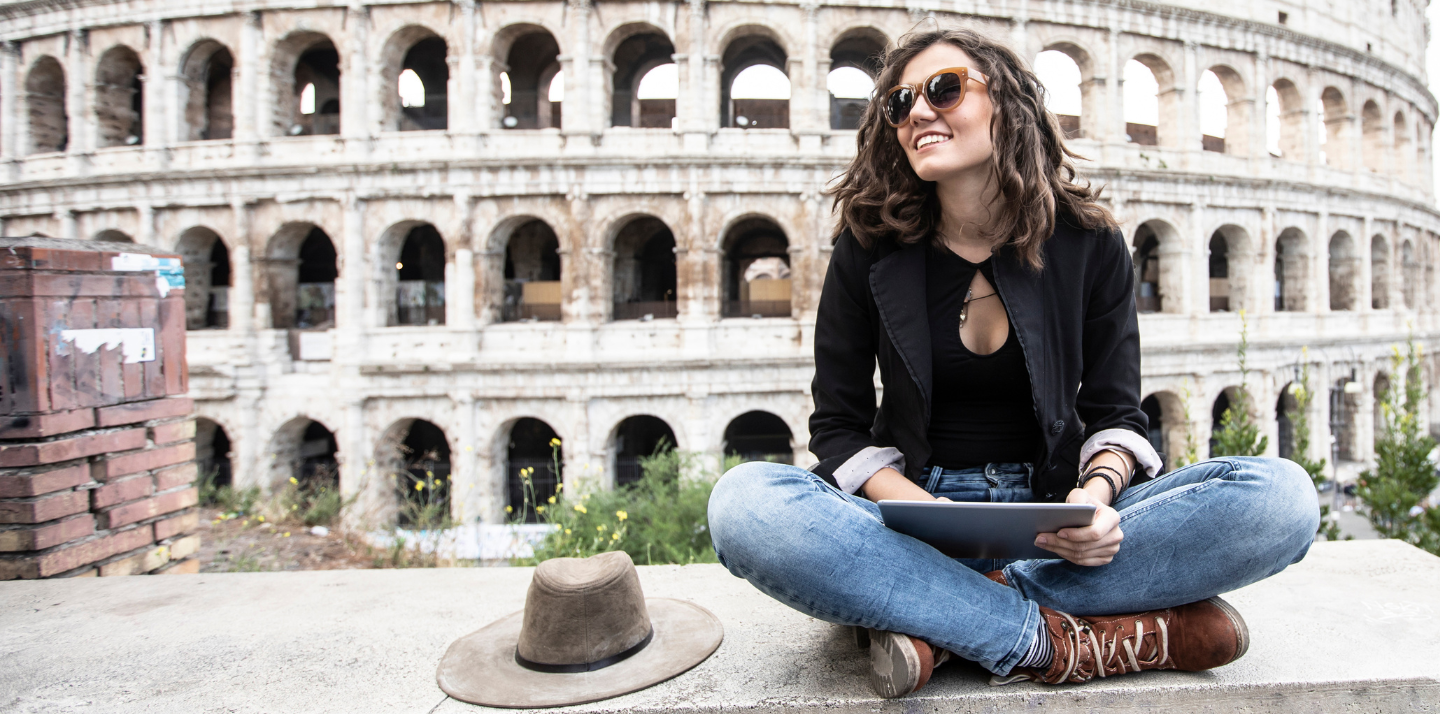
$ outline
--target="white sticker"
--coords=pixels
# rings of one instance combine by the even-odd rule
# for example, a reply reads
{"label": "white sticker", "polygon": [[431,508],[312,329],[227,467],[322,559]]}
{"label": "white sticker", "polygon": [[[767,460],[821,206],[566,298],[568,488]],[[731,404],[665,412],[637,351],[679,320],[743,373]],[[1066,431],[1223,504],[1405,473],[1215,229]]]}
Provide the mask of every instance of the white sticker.
{"label": "white sticker", "polygon": [[172,289],[183,289],[185,286],[183,266],[178,258],[159,258],[146,254],[122,253],[112,258],[112,271],[155,271],[157,275],[157,288],[162,298]]}
{"label": "white sticker", "polygon": [[121,348],[123,360],[127,364],[154,361],[155,357],[154,328],[104,328],[102,329],[86,329],[62,330],[60,334],[62,341],[73,342],[76,347],[87,354],[92,354],[102,345],[109,349]]}

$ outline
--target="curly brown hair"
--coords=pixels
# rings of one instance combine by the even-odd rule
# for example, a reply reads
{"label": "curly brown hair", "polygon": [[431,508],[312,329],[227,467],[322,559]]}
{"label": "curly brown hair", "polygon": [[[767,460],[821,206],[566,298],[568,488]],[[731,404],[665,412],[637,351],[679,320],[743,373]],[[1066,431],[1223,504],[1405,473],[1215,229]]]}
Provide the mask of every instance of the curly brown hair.
{"label": "curly brown hair", "polygon": [[1054,231],[1058,213],[1082,229],[1112,228],[1117,224],[1109,211],[1097,202],[1101,190],[1077,181],[1071,158],[1084,159],[1067,148],[1057,117],[1044,106],[1045,89],[1037,76],[1013,50],[970,29],[936,29],[906,33],[884,57],[873,99],[864,112],[857,133],[857,154],[831,191],[842,218],[834,240],[847,228],[867,250],[878,240],[889,239],[905,245],[934,235],[941,215],[934,182],[923,181],[914,171],[892,127],[882,118],[880,97],[897,83],[908,62],[931,45],[945,41],[965,51],[988,79],[988,90],[993,106],[990,128],[993,151],[990,166],[994,183],[1004,200],[992,230],[981,235],[992,240],[1002,235],[1036,271],[1043,267],[1041,247]]}

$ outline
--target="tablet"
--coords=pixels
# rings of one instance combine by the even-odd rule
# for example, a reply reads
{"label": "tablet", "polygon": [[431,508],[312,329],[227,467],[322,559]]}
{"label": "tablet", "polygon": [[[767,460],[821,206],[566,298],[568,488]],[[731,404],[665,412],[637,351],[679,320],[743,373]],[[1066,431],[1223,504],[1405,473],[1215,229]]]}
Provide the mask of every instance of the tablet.
{"label": "tablet", "polygon": [[1041,503],[1006,503],[882,500],[878,502],[884,526],[927,543],[946,555],[954,558],[1053,559],[1060,557],[1033,544],[1039,533],[1051,533],[1063,528],[1085,526],[1092,523],[1097,507],[1087,504]]}

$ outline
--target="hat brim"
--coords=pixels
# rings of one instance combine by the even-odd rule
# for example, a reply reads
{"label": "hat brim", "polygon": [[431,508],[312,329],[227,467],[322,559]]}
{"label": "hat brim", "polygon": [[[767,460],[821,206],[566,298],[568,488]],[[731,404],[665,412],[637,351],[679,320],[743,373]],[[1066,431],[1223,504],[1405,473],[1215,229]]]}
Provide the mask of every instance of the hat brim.
{"label": "hat brim", "polygon": [[632,657],[597,671],[580,673],[543,673],[524,668],[514,660],[523,617],[523,611],[513,613],[453,642],[443,657],[437,671],[438,685],[449,696],[470,703],[505,708],[538,708],[571,705],[597,701],[640,690],[679,675],[705,660],[722,643],[723,628],[719,620],[705,608],[690,602],[665,598],[646,598],[646,605],[654,632],[651,642]]}

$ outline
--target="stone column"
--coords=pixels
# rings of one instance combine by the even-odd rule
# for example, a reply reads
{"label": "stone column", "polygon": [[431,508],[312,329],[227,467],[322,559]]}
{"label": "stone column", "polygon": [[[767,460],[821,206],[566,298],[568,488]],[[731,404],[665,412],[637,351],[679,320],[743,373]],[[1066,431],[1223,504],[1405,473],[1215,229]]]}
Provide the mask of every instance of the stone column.
{"label": "stone column", "polygon": [[1374,228],[1374,217],[1366,214],[1363,218],[1363,235],[1357,239],[1355,249],[1359,254],[1358,263],[1360,267],[1359,272],[1356,310],[1362,312],[1368,312],[1372,310],[1372,286],[1373,268],[1370,243]]}
{"label": "stone column", "polygon": [[56,213],[55,217],[60,226],[60,236],[63,238],[75,239],[80,237],[78,234],[78,228],[75,209],[62,209]]}
{"label": "stone column", "polygon": [[494,59],[487,55],[483,55],[478,58],[478,66],[476,72],[476,86],[473,103],[466,106],[472,106],[474,112],[473,129],[478,132],[488,133],[496,128],[501,105],[497,93],[497,72]]}
{"label": "stone column", "polygon": [[143,121],[144,146],[153,157],[163,165],[165,155],[164,148],[173,143],[172,133],[179,122],[178,114],[172,115],[172,111],[178,103],[166,99],[176,92],[177,70],[166,55],[163,41],[165,21],[155,20],[148,23],[145,75],[142,87],[144,107]]}
{"label": "stone column", "polygon": [[[242,23],[239,53],[237,62],[234,105],[236,109],[234,113],[234,137],[237,145],[253,144],[267,132],[266,119],[271,101],[264,89],[265,85],[262,80],[261,60],[264,53],[260,23],[260,12],[247,12]],[[253,146],[246,152],[253,154]]]}
{"label": "stone column", "polygon": [[1310,293],[1313,297],[1311,312],[1330,313],[1329,266],[1329,254],[1328,249],[1329,235],[1329,211],[1321,209],[1317,215],[1317,234],[1311,242],[1311,288]]}
{"label": "stone column", "polygon": [[147,203],[142,203],[136,206],[139,219],[138,234],[136,238],[137,242],[142,245],[172,250],[173,246],[163,245],[157,240],[155,229],[155,214],[154,207]]}
{"label": "stone column", "polygon": [[1266,104],[1266,97],[1269,86],[1267,82],[1269,75],[1270,59],[1267,53],[1263,51],[1257,53],[1250,79],[1247,83],[1251,95],[1248,99],[1251,105],[1248,116],[1249,124],[1247,131],[1248,144],[1247,149],[1253,173],[1260,171],[1263,162],[1268,161],[1268,108]]}
{"label": "stone column", "polygon": [[0,43],[0,159],[11,160],[21,159],[24,152],[21,142],[25,134],[21,128],[20,103],[18,93],[24,84],[17,82],[19,45],[14,42]]}
{"label": "stone column", "polygon": [[254,277],[251,259],[251,223],[248,209],[245,202],[236,200],[232,205],[235,226],[234,247],[231,252],[233,286],[229,298],[229,330],[244,334],[254,331]]}
{"label": "stone column", "polygon": [[1125,144],[1126,127],[1123,111],[1123,91],[1124,77],[1119,45],[1120,35],[1118,29],[1111,28],[1108,37],[1106,58],[1107,70],[1111,80],[1105,87],[1104,95],[1105,115],[1107,120],[1103,127],[1103,141],[1108,144]]}
{"label": "stone column", "polygon": [[1184,162],[1188,165],[1196,164],[1203,149],[1203,141],[1199,127],[1199,108],[1197,99],[1198,93],[1195,89],[1198,84],[1199,72],[1197,54],[1197,46],[1194,41],[1186,40],[1184,44],[1182,76],[1180,80],[1183,84],[1172,91],[1178,92],[1177,101],[1179,112],[1179,129],[1181,133],[1176,146],[1185,153]]}
{"label": "stone column", "polygon": [[368,6],[355,4],[346,9],[349,31],[347,39],[346,55],[342,57],[341,135],[347,139],[357,139],[373,136],[380,117],[376,117],[380,80],[377,69],[369,63],[367,50],[370,13]]}
{"label": "stone column", "polygon": [[336,325],[333,334],[334,343],[333,360],[338,363],[354,363],[359,361],[363,352],[365,326],[365,297],[368,267],[365,257],[364,224],[365,201],[351,192],[344,197],[341,249],[338,262],[339,267],[336,296]]}
{"label": "stone column", "polygon": [[349,510],[346,523],[354,528],[370,529],[383,525],[391,509],[386,508],[391,485],[373,456],[366,448],[363,398],[352,398],[343,404],[343,427],[337,435],[340,491],[346,499],[354,499],[354,507]]}
{"label": "stone column", "polygon": [[453,98],[449,103],[447,125],[450,133],[472,133],[484,125],[477,106],[476,43],[475,22],[476,0],[467,0],[461,4],[462,44],[460,54],[446,59],[451,71],[450,91]]}
{"label": "stone column", "polygon": [[[567,0],[567,24],[570,29],[568,40],[568,53],[563,53],[557,58],[564,73],[564,99],[560,130],[565,136],[586,135],[599,131],[593,123],[597,93],[592,93],[594,78],[591,65],[591,49],[589,39],[590,24],[593,18],[594,11],[590,0]],[[568,141],[565,146],[574,149],[582,147],[594,148],[588,141]]]}
{"label": "stone column", "polygon": [[67,36],[68,48],[65,67],[67,86],[66,108],[68,119],[68,137],[67,152],[72,158],[72,171],[79,174],[83,163],[75,160],[89,152],[95,143],[92,133],[93,123],[90,114],[89,90],[92,79],[89,67],[87,46],[89,38],[84,30],[74,30]]}
{"label": "stone column", "polygon": [[453,278],[447,275],[447,317],[447,325],[457,330],[474,330],[476,320],[475,304],[476,294],[476,265],[475,254],[472,248],[473,235],[472,224],[472,200],[468,192],[458,191],[454,196],[455,209],[460,229],[456,242],[459,247],[455,252]]}
{"label": "stone column", "polygon": [[703,152],[708,146],[708,133],[718,125],[718,90],[717,70],[713,65],[719,58],[708,53],[708,44],[705,0],[687,0],[689,33],[687,52],[675,54],[679,79],[679,92],[677,102],[677,122],[684,135],[684,147],[687,152]]}
{"label": "stone column", "polygon": [[457,433],[455,437],[458,448],[452,455],[451,516],[459,523],[464,524],[484,521],[485,514],[480,498],[484,485],[483,475],[477,469],[477,456],[474,446],[480,440],[476,428],[474,393],[461,391],[450,395],[455,411]]}

